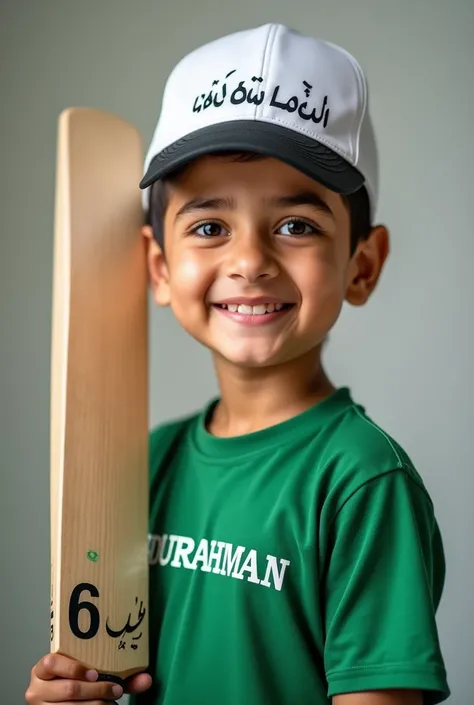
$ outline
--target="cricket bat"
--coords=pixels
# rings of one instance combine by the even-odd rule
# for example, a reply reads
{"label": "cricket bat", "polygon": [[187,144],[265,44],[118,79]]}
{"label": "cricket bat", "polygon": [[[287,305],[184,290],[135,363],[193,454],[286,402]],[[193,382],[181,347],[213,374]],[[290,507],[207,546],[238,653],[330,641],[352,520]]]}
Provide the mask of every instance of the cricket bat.
{"label": "cricket bat", "polygon": [[148,502],[148,327],[146,254],[140,231],[143,219],[139,185],[142,167],[141,138],[136,128],[113,114],[86,108],[70,108],[60,114],[58,126],[55,205],[51,366],[50,452],[51,602],[50,651],[71,657],[99,672],[101,678],[123,684],[124,679],[148,667],[148,566],[147,562]]}

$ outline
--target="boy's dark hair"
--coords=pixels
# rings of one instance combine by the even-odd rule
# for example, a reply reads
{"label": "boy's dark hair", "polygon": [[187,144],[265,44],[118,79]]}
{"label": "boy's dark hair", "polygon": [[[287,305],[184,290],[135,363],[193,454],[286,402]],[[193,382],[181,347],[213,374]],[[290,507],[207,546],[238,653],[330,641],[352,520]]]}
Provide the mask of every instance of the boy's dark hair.
{"label": "boy's dark hair", "polygon": [[[349,210],[351,226],[350,242],[351,252],[351,256],[356,248],[358,243],[368,237],[372,228],[369,200],[367,190],[363,186],[355,193],[342,197]],[[164,248],[164,230],[163,226],[164,216],[167,206],[167,185],[177,180],[185,167],[177,170],[167,177],[153,184],[150,195],[150,206],[146,218],[146,223],[152,227],[153,235],[162,249]],[[264,155],[248,152],[241,153],[225,152],[218,155],[228,157],[234,161],[246,162],[257,161],[265,158]]]}

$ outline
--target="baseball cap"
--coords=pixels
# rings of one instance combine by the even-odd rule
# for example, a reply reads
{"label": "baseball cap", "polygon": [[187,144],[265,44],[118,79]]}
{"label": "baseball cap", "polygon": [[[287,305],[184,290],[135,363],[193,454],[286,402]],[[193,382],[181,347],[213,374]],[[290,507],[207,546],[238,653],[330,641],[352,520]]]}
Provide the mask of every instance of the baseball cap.
{"label": "baseball cap", "polygon": [[292,166],[336,192],[346,196],[366,186],[372,217],[376,211],[378,191],[378,164],[376,143],[369,108],[367,80],[360,65],[350,53],[333,43],[309,36],[280,24],[271,23],[233,33],[209,42],[182,58],[170,74],[164,89],[160,115],[145,157],[144,174],[139,187],[143,189],[143,206],[148,207],[150,185],[199,156],[226,151],[251,151],[276,158]]}

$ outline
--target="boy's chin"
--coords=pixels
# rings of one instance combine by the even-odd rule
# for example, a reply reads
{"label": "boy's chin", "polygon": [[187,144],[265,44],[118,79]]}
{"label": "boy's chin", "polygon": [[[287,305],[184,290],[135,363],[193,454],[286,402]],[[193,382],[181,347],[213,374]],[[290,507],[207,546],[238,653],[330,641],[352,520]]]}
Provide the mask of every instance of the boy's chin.
{"label": "boy's chin", "polygon": [[217,346],[212,348],[212,352],[216,362],[223,362],[242,369],[255,370],[267,368],[285,364],[298,357],[299,355],[291,354],[287,351],[281,350],[272,350],[258,349],[256,345],[253,348],[245,350],[227,349]]}

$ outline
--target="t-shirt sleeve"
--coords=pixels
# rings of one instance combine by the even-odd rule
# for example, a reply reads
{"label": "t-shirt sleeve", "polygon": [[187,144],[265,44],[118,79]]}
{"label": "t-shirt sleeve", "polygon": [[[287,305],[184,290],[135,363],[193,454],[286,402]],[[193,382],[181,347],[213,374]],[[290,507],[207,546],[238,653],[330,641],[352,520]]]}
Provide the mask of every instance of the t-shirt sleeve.
{"label": "t-shirt sleeve", "polygon": [[444,584],[445,566],[442,543],[431,502],[425,490],[404,470],[398,469],[368,482],[354,492],[338,511],[332,526],[329,555],[323,582],[325,634],[325,667],[329,695],[395,688],[423,690],[426,705],[443,702],[450,696],[439,641],[435,615]]}

